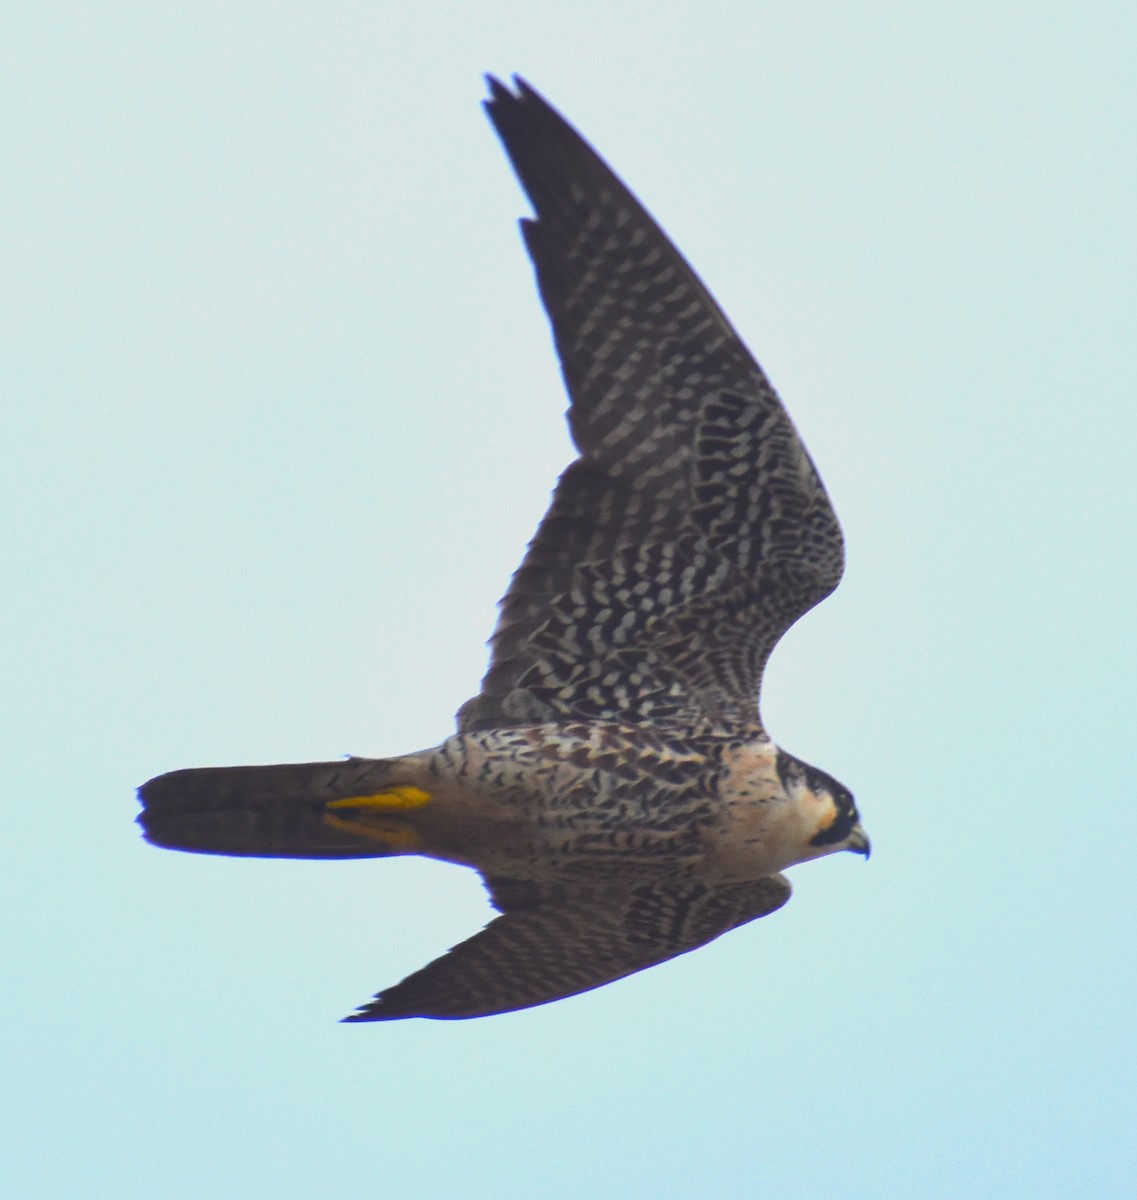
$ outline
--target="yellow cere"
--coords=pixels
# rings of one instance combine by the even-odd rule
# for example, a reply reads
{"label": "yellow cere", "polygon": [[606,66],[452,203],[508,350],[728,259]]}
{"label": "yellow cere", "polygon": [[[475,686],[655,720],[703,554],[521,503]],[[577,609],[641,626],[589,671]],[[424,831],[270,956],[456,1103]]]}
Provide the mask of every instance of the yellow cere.
{"label": "yellow cere", "polygon": [[424,790],[414,786],[400,785],[385,791],[369,795],[349,797],[328,802],[327,807],[333,809],[354,808],[370,808],[383,810],[416,808],[427,804],[431,798],[430,794]]}

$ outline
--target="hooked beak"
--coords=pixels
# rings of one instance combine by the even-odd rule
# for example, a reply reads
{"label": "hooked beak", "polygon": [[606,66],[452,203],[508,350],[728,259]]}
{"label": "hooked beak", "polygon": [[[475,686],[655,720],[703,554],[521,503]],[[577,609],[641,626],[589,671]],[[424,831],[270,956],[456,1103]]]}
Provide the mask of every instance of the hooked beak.
{"label": "hooked beak", "polygon": [[867,860],[871,853],[871,842],[859,820],[848,836],[846,849],[864,856]]}

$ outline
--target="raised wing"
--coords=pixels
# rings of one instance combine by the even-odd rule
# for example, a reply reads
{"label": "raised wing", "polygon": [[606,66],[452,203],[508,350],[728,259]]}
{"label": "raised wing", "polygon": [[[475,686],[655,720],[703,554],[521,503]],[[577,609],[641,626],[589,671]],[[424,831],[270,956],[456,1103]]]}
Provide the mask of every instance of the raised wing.
{"label": "raised wing", "polygon": [[542,1004],[595,988],[695,948],[744,923],[773,912],[788,900],[791,888],[784,876],[776,875],[743,884],[715,887],[694,883],[678,886],[646,885],[630,890],[565,891],[516,880],[489,880],[494,903],[504,912],[482,931],[399,983],[346,1019],[349,1023],[414,1018],[459,1019],[497,1014]]}
{"label": "raised wing", "polygon": [[492,78],[487,110],[538,215],[521,223],[572,401],[567,420],[580,456],[561,476],[551,504],[504,599],[481,692],[458,712],[461,731],[531,722],[588,719],[678,723],[690,732],[734,730],[758,723],[757,699],[765,661],[787,627],[835,588],[843,569],[842,535],[822,484],[777,395],[705,287],[638,202],[578,133],[529,86],[517,79],[517,95]]}

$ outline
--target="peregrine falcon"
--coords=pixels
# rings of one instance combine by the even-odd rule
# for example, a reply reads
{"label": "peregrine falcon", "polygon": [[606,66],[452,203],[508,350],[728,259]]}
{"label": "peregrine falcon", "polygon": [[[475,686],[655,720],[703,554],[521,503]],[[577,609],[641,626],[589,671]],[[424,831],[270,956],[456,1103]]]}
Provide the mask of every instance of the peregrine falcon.
{"label": "peregrine falcon", "polygon": [[635,197],[573,127],[520,77],[512,90],[491,76],[485,107],[536,214],[520,222],[571,400],[567,421],[579,456],[568,467],[503,599],[481,690],[457,713],[457,732],[434,748],[394,758],[174,771],[142,785],[140,823],[150,843],[183,851],[308,859],[422,855],[476,869],[499,913],[483,930],[359,1008],[347,1021],[468,1018],[524,1009],[595,988],[691,950],[784,905],[792,891],[783,869],[837,851],[870,852],[850,790],[774,745],[759,718],[758,697],[765,664],[784,631],[835,588],[843,571],[843,536],[818,474],[776,393],[704,285]]}

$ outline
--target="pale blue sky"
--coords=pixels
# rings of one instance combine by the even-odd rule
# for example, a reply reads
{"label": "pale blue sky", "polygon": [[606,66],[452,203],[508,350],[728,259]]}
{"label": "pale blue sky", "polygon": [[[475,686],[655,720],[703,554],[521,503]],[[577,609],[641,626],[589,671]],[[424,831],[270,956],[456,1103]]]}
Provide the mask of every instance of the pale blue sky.
{"label": "pale blue sky", "polygon": [[[820,3],[25,4],[0,13],[0,374],[4,563],[0,919],[9,973],[0,1007],[0,1161],[12,1197],[643,1198],[1130,1197],[1137,1193],[1133,827],[1137,196],[1133,145],[1137,19],[1131,5]],[[870,864],[846,855],[797,868],[789,907],[692,955],[569,1002],[480,1022],[341,1026],[337,1018],[483,924],[489,911],[474,876],[429,862],[269,863],[174,855],[145,846],[133,825],[135,784],[178,766],[401,753],[439,741],[480,678],[496,602],[569,454],[559,373],[515,223],[526,205],[480,108],[482,71],[523,72],[600,148],[688,255],[767,369],[807,440],[846,528],[850,566],[840,591],[793,630],[771,663],[763,709],[775,739],[853,787],[875,844]]]}

